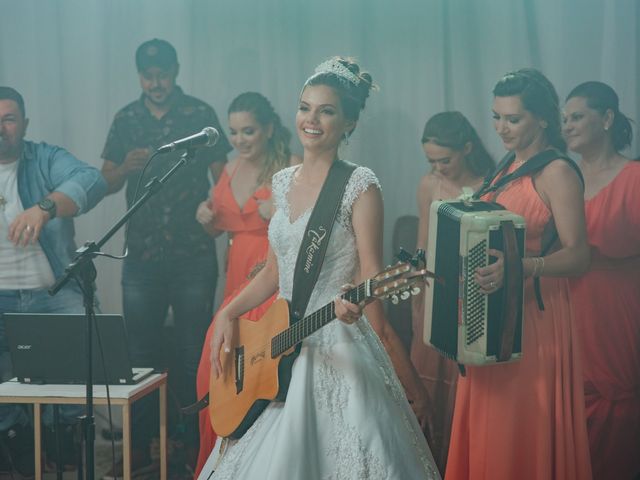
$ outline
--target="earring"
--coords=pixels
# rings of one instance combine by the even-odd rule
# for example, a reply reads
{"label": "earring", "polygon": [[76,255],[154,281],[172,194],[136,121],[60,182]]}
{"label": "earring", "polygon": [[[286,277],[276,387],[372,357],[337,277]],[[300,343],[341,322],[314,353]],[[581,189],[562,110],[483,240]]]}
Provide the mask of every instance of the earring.
{"label": "earring", "polygon": [[344,144],[347,145],[349,144],[349,138],[347,132],[344,132]]}
{"label": "earring", "polygon": [[604,128],[605,131],[608,131],[609,127],[610,126],[605,125]]}

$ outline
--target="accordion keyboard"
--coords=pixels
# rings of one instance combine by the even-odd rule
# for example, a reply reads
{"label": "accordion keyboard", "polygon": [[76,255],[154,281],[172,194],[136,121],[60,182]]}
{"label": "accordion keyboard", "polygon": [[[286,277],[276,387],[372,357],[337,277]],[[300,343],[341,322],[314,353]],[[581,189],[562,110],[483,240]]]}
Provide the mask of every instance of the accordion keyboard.
{"label": "accordion keyboard", "polygon": [[464,262],[466,273],[463,277],[465,279],[466,303],[466,311],[463,311],[463,318],[466,325],[466,345],[470,345],[485,335],[485,319],[488,297],[479,291],[479,286],[475,280],[475,272],[477,268],[486,266],[486,260],[487,240],[482,240],[470,249],[469,253]]}

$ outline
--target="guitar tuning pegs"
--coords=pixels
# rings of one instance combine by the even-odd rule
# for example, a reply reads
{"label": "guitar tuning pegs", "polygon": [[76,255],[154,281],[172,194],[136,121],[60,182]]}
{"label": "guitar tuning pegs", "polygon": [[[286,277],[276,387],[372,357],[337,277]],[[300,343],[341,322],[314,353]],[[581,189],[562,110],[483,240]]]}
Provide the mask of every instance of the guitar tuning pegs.
{"label": "guitar tuning pegs", "polygon": [[414,295],[418,295],[421,291],[420,287],[416,286],[413,286],[411,290],[411,295],[416,296]]}
{"label": "guitar tuning pegs", "polygon": [[407,300],[410,296],[410,292],[407,290],[405,290],[401,292],[400,297],[403,300]]}
{"label": "guitar tuning pegs", "polygon": [[396,257],[400,262],[410,262],[412,258],[411,254],[410,254],[405,250],[401,247],[400,250]]}
{"label": "guitar tuning pegs", "polygon": [[398,295],[394,294],[390,297],[392,304],[397,305],[399,303],[399,299]]}

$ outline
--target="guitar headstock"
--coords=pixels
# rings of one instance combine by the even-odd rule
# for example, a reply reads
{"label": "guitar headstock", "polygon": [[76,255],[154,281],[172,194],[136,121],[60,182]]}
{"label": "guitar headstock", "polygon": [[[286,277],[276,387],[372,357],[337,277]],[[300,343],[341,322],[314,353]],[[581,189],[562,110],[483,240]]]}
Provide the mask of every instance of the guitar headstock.
{"label": "guitar headstock", "polygon": [[406,300],[411,296],[420,293],[422,284],[425,283],[427,278],[435,278],[434,274],[428,271],[424,267],[424,251],[420,250],[413,257],[402,248],[398,255],[400,261],[394,265],[388,267],[379,273],[371,279],[371,295],[377,298],[389,298],[395,305],[401,300]]}

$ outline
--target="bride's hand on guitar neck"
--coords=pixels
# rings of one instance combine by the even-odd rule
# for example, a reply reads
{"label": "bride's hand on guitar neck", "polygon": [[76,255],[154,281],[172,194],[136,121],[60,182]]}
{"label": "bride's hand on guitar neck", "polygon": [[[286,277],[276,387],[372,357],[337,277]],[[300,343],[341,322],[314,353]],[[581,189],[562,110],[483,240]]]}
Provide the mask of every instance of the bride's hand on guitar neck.
{"label": "bride's hand on guitar neck", "polygon": [[[362,315],[363,306],[358,305],[350,302],[338,295],[334,301],[334,307],[336,318],[347,324],[355,323]],[[342,291],[345,292],[355,287],[353,284],[346,284],[341,287]]]}
{"label": "bride's hand on guitar neck", "polygon": [[223,309],[216,317],[213,335],[211,341],[211,350],[210,359],[212,367],[212,372],[216,379],[222,374],[222,366],[220,360],[220,353],[223,348],[226,355],[231,352],[231,347],[234,343],[234,336],[235,332],[234,325],[234,319],[229,317]]}

